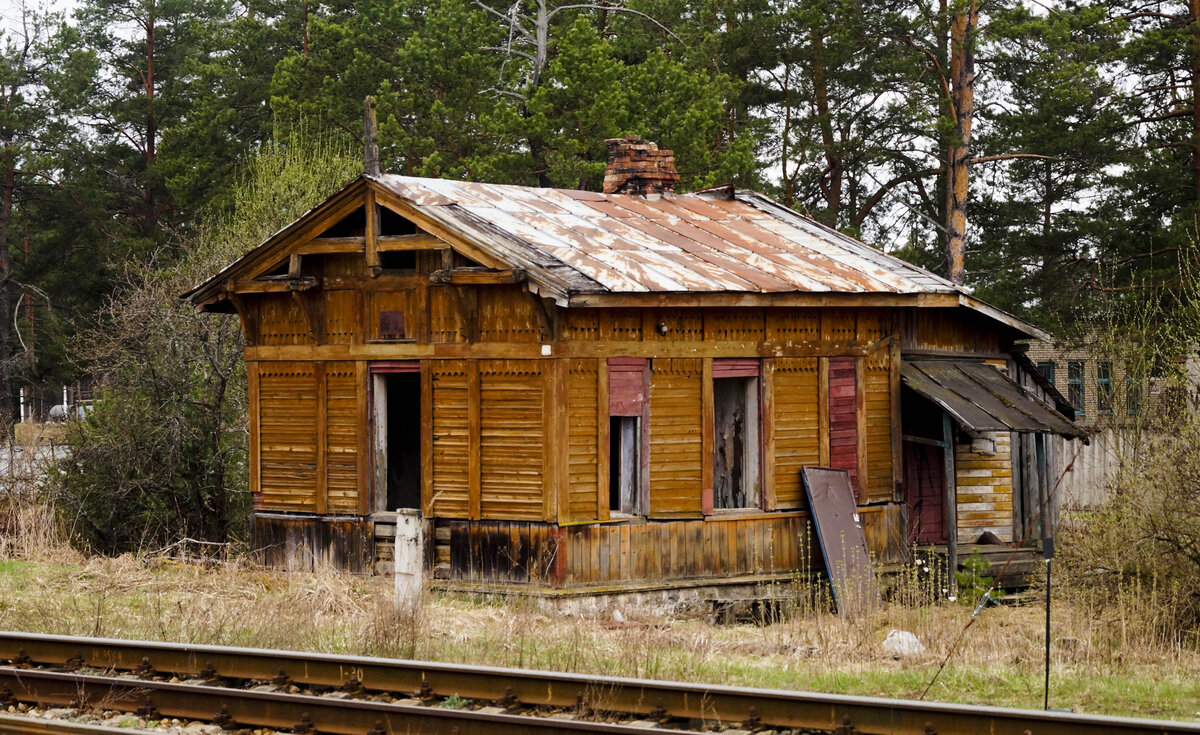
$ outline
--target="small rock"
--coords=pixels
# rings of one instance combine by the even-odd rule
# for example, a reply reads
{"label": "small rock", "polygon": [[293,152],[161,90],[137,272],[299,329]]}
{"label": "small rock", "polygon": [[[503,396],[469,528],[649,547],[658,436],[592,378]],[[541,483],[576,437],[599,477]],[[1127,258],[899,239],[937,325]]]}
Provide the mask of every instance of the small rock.
{"label": "small rock", "polygon": [[628,723],[629,727],[648,729],[656,728],[660,727],[660,723],[654,720],[650,720],[635,720]]}
{"label": "small rock", "polygon": [[251,691],[267,692],[271,692],[276,691],[276,686],[268,684],[262,685],[257,685],[251,688]]}
{"label": "small rock", "polygon": [[349,693],[342,691],[332,691],[322,695],[326,698],[339,699],[343,700],[345,699],[349,699],[351,695]]}
{"label": "small rock", "polygon": [[574,714],[567,712],[555,712],[550,715],[548,719],[563,720],[575,720],[576,716]]}
{"label": "small rock", "polygon": [[493,706],[486,706],[476,710],[478,713],[485,714],[505,714],[508,712],[505,708]]}
{"label": "small rock", "polygon": [[753,735],[752,731],[741,729],[730,729],[722,731],[722,735]]}
{"label": "small rock", "polygon": [[404,706],[422,706],[423,704],[422,700],[415,698],[405,698],[397,700],[392,704]]}
{"label": "small rock", "polygon": [[47,719],[67,719],[74,718],[78,713],[76,710],[68,708],[53,708],[45,711],[43,717]]}
{"label": "small rock", "polygon": [[890,630],[883,643],[883,649],[897,658],[905,657],[919,654],[925,650],[925,646],[911,632],[894,629]]}
{"label": "small rock", "polygon": [[195,722],[183,728],[182,732],[188,735],[220,735],[225,731],[219,726],[209,723]]}

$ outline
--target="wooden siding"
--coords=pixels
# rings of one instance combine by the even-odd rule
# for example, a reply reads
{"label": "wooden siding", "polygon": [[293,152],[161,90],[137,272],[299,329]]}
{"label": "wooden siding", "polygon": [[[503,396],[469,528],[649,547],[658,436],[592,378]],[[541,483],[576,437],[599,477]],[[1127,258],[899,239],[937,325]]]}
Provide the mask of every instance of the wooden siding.
{"label": "wooden siding", "polygon": [[[823,568],[809,516],[803,511],[766,514],[624,523],[584,524],[562,527],[527,522],[438,520],[435,537],[444,539],[440,547],[448,562],[440,574],[454,581],[526,583],[557,588],[599,588],[614,590],[624,587],[653,586],[774,574],[802,575]],[[869,551],[878,563],[899,561],[904,552],[901,511],[897,505],[879,505],[861,510]]]}
{"label": "wooden siding", "polygon": [[966,353],[995,354],[1001,350],[1000,338],[994,326],[988,326],[986,318],[963,309],[927,308],[921,309],[908,308],[899,310],[901,346],[903,352]]}
{"label": "wooden siding", "polygon": [[545,381],[543,361],[494,360],[480,362],[480,463],[481,475],[480,506],[482,519],[537,520],[545,517],[543,483],[546,445],[543,416]]}
{"label": "wooden siding", "polygon": [[608,447],[599,445],[600,421],[607,421],[609,416],[600,414],[600,362],[594,359],[570,360],[569,385],[569,430],[568,453],[569,481],[568,506],[560,517],[566,521],[599,520],[599,502],[608,503],[607,494],[601,502],[598,495],[602,491],[607,492],[607,487],[600,488],[600,463],[608,463]]}
{"label": "wooden siding", "polygon": [[[366,389],[361,383],[358,363],[345,362],[325,364],[325,457],[327,512],[359,513],[359,466],[360,432],[366,432],[366,423],[359,414],[359,394]],[[366,486],[364,482],[361,489],[366,492]]]}
{"label": "wooden siding", "polygon": [[251,551],[268,567],[305,572],[327,569],[336,569],[358,574],[371,573],[374,562],[374,531],[372,522],[363,520],[307,515],[277,515],[266,513],[256,513],[251,517],[252,531]]}
{"label": "wooden siding", "polygon": [[257,315],[258,343],[264,345],[300,345],[310,342],[308,327],[297,301],[288,294],[268,294],[257,297]]}
{"label": "wooden siding", "polygon": [[468,518],[470,487],[468,466],[470,461],[468,364],[462,360],[432,362],[431,372],[433,410],[432,419],[432,498],[425,500],[431,507],[431,515],[448,518]]}
{"label": "wooden siding", "polygon": [[829,467],[849,470],[851,484],[861,501],[863,497],[859,475],[856,362],[853,357],[829,358],[828,398],[829,444],[830,448]]}
{"label": "wooden siding", "polygon": [[260,486],[257,490],[256,507],[265,509],[318,512],[317,475],[316,381],[313,363],[297,362],[248,363],[248,370],[256,370],[259,392],[251,399],[259,408]]}
{"label": "wooden siding", "polygon": [[1012,541],[1013,529],[1013,504],[1010,435],[1007,431],[984,434],[995,441],[995,454],[989,455],[973,452],[970,444],[957,444],[955,448],[955,466],[957,489],[957,519],[959,543],[974,543],[983,531],[990,531],[1004,541]]}
{"label": "wooden siding", "polygon": [[653,359],[651,367],[650,409],[649,508],[650,516],[701,515],[702,462],[711,464],[713,458],[703,456],[701,436],[703,414],[701,361],[693,359]]}
{"label": "wooden siding", "polygon": [[820,464],[820,449],[818,365],[818,358],[780,358],[775,361],[774,382],[775,480],[775,500],[777,508],[799,508],[805,505],[805,495],[800,472],[803,465],[816,466]]}
{"label": "wooden siding", "polygon": [[257,410],[255,443],[259,457],[259,484],[255,505],[257,509],[317,512],[360,513],[365,498],[360,496],[360,489],[365,491],[365,459],[363,452],[367,427],[365,414],[366,376],[362,364],[353,362],[265,362],[248,364],[248,370],[254,372],[252,401]]}
{"label": "wooden siding", "polygon": [[889,351],[881,350],[866,357],[863,362],[865,375],[859,390],[863,392],[864,415],[861,420],[864,425],[860,427],[865,439],[865,467],[859,469],[863,475],[863,488],[868,502],[890,501],[894,493],[892,459],[892,402]]}
{"label": "wooden siding", "polygon": [[[806,513],[781,513],[764,516],[572,527],[564,530],[566,561],[562,585],[609,585],[630,582],[658,582],[672,580],[807,571],[814,558],[814,539]],[[810,548],[802,549],[802,543],[808,543]]]}

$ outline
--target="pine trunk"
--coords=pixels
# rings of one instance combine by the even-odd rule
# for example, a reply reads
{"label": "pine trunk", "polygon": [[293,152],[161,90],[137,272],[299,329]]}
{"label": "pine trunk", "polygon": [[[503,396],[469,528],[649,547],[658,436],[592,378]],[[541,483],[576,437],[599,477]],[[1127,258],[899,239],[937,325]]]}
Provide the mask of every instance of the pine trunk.
{"label": "pine trunk", "polygon": [[949,280],[959,285],[965,282],[964,252],[969,194],[970,143],[974,104],[974,45],[978,19],[978,0],[971,0],[953,19],[951,27],[951,57],[950,61],[951,107],[954,117],[954,129],[947,156],[947,206],[946,237]]}

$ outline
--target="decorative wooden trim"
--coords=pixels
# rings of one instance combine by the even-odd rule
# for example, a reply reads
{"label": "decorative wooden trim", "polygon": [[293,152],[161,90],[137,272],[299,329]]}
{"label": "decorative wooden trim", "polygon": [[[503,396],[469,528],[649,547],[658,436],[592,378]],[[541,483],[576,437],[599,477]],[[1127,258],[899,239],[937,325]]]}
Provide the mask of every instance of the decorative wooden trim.
{"label": "decorative wooden trim", "polygon": [[[365,361],[356,361],[355,366],[356,394],[358,419],[357,448],[357,469],[358,511],[360,515],[367,515],[374,506],[373,492],[380,492],[372,481],[371,472],[371,432],[373,424],[370,406],[371,397],[370,384],[371,378]],[[382,491],[386,497],[386,486]]]}
{"label": "decorative wooden trim", "polygon": [[369,363],[369,370],[371,374],[384,373],[416,373],[421,371],[422,362],[413,360],[400,360],[396,361],[373,361]]}
{"label": "decorative wooden trim", "polygon": [[317,513],[322,514],[327,512],[327,395],[327,387],[324,361],[313,362],[313,372],[315,381],[316,405],[316,415],[315,419],[316,429],[316,481],[315,504]]}
{"label": "decorative wooden trim", "polygon": [[499,285],[523,283],[528,279],[525,271],[520,269],[506,269],[500,270],[469,268],[458,268],[447,270],[438,270],[430,274],[429,281],[433,283],[446,283],[458,285]]}
{"label": "decorative wooden trim", "polygon": [[416,234],[402,235],[378,235],[377,240],[377,252],[421,251],[436,250],[447,251],[451,248],[449,244],[431,234],[421,232]]}
{"label": "decorative wooden trim", "polygon": [[380,267],[380,261],[378,247],[378,239],[380,224],[380,217],[374,188],[368,187],[365,197],[364,205],[366,214],[364,243],[365,261],[367,269],[376,269]]}
{"label": "decorative wooden trim", "polygon": [[257,294],[288,293],[306,291],[318,287],[319,281],[314,277],[299,277],[277,280],[242,280],[232,281],[226,284],[225,288],[227,295],[235,293],[246,294]]}
{"label": "decorative wooden trim", "polygon": [[597,388],[597,403],[596,407],[597,421],[597,479],[596,518],[605,521],[610,519],[610,457],[609,375],[606,360],[596,358]]}
{"label": "decorative wooden trim", "polygon": [[293,251],[292,255],[316,255],[339,254],[351,254],[365,252],[365,237],[351,237],[316,237],[296,247]]}
{"label": "decorative wooden trim", "polygon": [[705,357],[702,361],[701,391],[702,411],[701,436],[701,510],[704,515],[712,515],[714,506],[714,455],[715,429],[713,385],[713,360]]}
{"label": "decorative wooden trim", "polygon": [[550,342],[557,340],[557,322],[553,304],[547,305],[546,300],[531,292],[527,292],[533,304],[535,314],[538,318],[541,341]]}
{"label": "decorative wooden trim", "polygon": [[258,344],[260,331],[258,308],[258,301],[252,302],[235,293],[229,293],[228,298],[240,317],[246,346],[254,346]]}
{"label": "decorative wooden trim", "polygon": [[762,361],[760,389],[761,449],[761,502],[764,510],[771,511],[776,508],[775,475],[775,438],[774,381],[775,363],[773,358],[767,358]]}
{"label": "decorative wooden trim", "polygon": [[822,467],[830,467],[830,427],[829,404],[829,359],[821,356],[818,360],[818,422],[819,444],[819,462]]}
{"label": "decorative wooden trim", "polygon": [[290,297],[296,303],[304,316],[310,337],[315,345],[319,345],[325,343],[325,327],[324,298],[319,294],[314,297],[293,290]]}
{"label": "decorative wooden trim", "polygon": [[478,361],[471,360],[467,362],[468,396],[468,463],[469,493],[468,516],[470,520],[480,520],[481,513],[481,379]]}

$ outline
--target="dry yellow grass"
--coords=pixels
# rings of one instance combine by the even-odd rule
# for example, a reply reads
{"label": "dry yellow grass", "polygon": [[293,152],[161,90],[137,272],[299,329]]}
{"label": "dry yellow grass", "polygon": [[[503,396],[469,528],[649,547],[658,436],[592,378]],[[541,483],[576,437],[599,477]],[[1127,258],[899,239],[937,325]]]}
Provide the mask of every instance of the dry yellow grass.
{"label": "dry yellow grass", "polygon": [[[970,617],[971,609],[947,602],[924,607],[895,605],[855,621],[800,607],[776,624],[714,625],[702,619],[677,619],[626,612],[630,622],[617,628],[588,617],[545,614],[527,599],[502,600],[431,594],[416,608],[399,608],[391,602],[389,580],[328,573],[303,574],[266,571],[237,560],[217,565],[193,564],[152,557],[84,558],[60,549],[57,558],[46,554],[0,562],[0,627],[17,630],[380,655],[609,674],[912,698],[920,694]],[[1067,601],[1056,602],[1051,705],[1111,714],[1200,719],[1200,652],[1182,647],[1134,643],[1119,634],[1120,621],[1097,617]],[[966,635],[930,694],[929,699],[1028,707],[1041,706],[1042,608],[1032,606],[987,608]],[[913,631],[928,648],[922,655],[895,660],[880,645],[891,628]]]}

